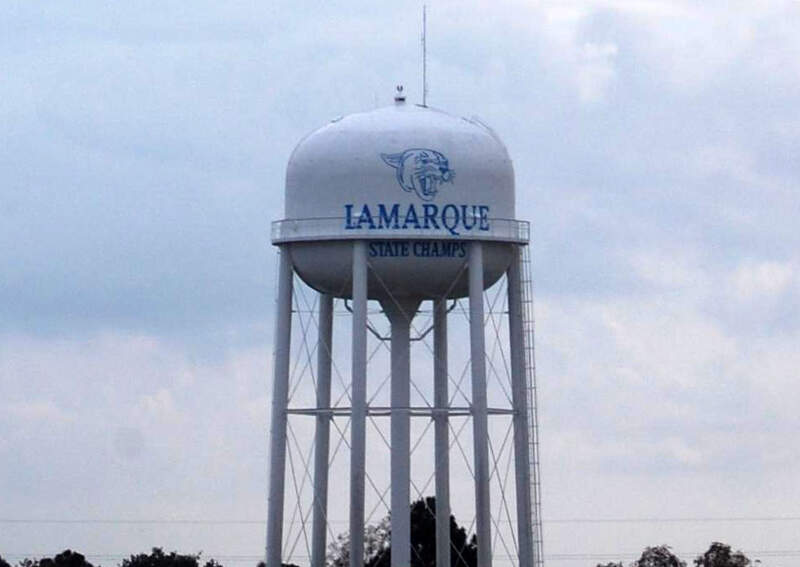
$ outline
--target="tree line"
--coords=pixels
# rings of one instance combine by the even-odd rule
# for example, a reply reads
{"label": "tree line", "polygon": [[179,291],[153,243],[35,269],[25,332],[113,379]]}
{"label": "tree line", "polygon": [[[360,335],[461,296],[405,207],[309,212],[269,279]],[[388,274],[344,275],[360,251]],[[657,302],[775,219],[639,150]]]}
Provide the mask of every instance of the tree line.
{"label": "tree line", "polygon": [[[201,567],[201,554],[180,554],[174,551],[166,553],[160,548],[153,548],[149,554],[144,553],[131,556],[120,563],[118,567]],[[84,554],[68,549],[52,557],[46,557],[35,559],[27,558],[17,563],[17,567],[97,567],[85,559]],[[202,567],[224,567],[212,558],[202,563]],[[0,556],[0,567],[12,567],[7,561]]]}
{"label": "tree line", "polygon": [[[707,551],[693,560],[694,567],[746,567],[752,565],[751,560],[740,551],[732,551],[730,546],[719,542],[713,542]],[[658,546],[645,548],[640,558],[630,564],[630,567],[686,567],[687,563],[676,556],[667,544]],[[597,567],[625,567],[623,562],[611,562],[604,564],[597,564]]]}
{"label": "tree line", "polygon": [[[435,498],[429,497],[411,503],[411,567],[436,567],[435,515],[436,505]],[[213,558],[203,561],[200,554],[179,554],[174,551],[166,553],[160,548],[153,548],[149,554],[132,555],[120,563],[118,567],[224,567]],[[389,567],[391,562],[391,518],[387,516],[376,524],[367,527],[364,544],[365,555],[364,562],[365,567]],[[469,536],[465,528],[459,525],[451,514],[450,519],[451,567],[477,567],[477,542],[474,535]],[[693,567],[747,567],[753,564],[741,551],[733,551],[729,545],[714,541],[707,551],[693,560]],[[676,556],[667,544],[644,548],[640,558],[629,564],[629,567],[686,567],[687,563]],[[18,562],[17,567],[94,567],[82,554],[68,549],[51,558],[27,559]],[[341,534],[328,546],[327,567],[349,567],[349,534]],[[622,561],[595,565],[597,567],[626,567]],[[0,567],[12,567],[9,563],[0,556]],[[281,567],[299,567],[293,564],[285,564]],[[256,567],[266,567],[261,561]]]}

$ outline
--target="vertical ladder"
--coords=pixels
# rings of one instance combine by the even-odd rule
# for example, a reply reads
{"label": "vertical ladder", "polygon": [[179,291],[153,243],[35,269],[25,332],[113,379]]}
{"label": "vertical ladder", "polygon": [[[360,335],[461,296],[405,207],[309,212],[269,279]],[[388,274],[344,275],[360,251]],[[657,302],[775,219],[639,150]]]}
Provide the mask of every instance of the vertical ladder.
{"label": "vertical ladder", "polygon": [[541,513],[541,494],[539,454],[538,414],[535,363],[534,336],[533,283],[530,256],[530,246],[523,246],[521,252],[521,278],[522,306],[526,380],[528,400],[528,420],[529,433],[528,437],[531,478],[531,497],[533,501],[531,507],[531,523],[533,531],[533,559],[534,567],[544,567]]}

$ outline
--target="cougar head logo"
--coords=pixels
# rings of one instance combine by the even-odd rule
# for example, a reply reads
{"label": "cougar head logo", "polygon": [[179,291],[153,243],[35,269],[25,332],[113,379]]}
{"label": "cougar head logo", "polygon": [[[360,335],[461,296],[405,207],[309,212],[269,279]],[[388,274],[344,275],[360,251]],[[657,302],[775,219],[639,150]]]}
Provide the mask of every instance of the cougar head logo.
{"label": "cougar head logo", "polygon": [[423,201],[432,201],[437,193],[441,184],[448,182],[452,183],[455,173],[449,166],[448,160],[442,153],[429,149],[414,148],[406,150],[400,153],[392,154],[381,154],[381,158],[388,165],[395,168],[397,181],[404,190],[408,192],[414,191]]}

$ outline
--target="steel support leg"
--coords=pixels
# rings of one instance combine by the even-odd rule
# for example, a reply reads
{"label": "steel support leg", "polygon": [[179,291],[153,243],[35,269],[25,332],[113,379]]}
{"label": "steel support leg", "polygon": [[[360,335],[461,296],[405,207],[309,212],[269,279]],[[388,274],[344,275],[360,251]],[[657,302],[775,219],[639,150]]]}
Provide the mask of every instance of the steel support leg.
{"label": "steel support leg", "polygon": [[350,567],[363,567],[364,543],[366,420],[367,317],[367,249],[365,241],[354,241],[353,246],[352,275],[352,404],[351,427],[350,514],[349,520],[350,534]]}
{"label": "steel support leg", "polygon": [[[330,414],[317,414],[316,419],[314,465],[314,489],[311,558],[311,567],[325,567],[326,558],[327,512],[329,468]],[[330,408],[331,391],[333,296],[326,294],[319,294],[319,310],[317,356],[317,381],[316,404],[318,409]]]}
{"label": "steel support leg", "polygon": [[478,567],[491,567],[492,558],[491,545],[491,514],[489,472],[488,429],[484,321],[483,294],[483,251],[481,242],[473,241],[469,247],[469,293],[472,400],[475,482],[476,529],[478,552]]}
{"label": "steel support leg", "polygon": [[433,315],[434,395],[434,409],[435,460],[436,528],[436,566],[450,567],[451,563],[449,471],[449,417],[447,413],[449,406],[448,381],[447,320],[446,298],[434,300]]}
{"label": "steel support leg", "polygon": [[525,346],[523,321],[521,249],[514,244],[514,253],[511,264],[507,272],[507,289],[508,293],[510,352],[511,365],[514,439],[515,480],[519,567],[534,567],[533,556],[533,539],[531,487],[529,448],[529,434],[527,392],[528,384],[525,363]]}
{"label": "steel support leg", "polygon": [[275,333],[274,374],[271,413],[270,442],[270,463],[266,555],[266,567],[281,567],[282,553],[284,490],[286,451],[288,390],[290,362],[291,322],[293,271],[289,249],[283,246],[280,251],[278,298]]}

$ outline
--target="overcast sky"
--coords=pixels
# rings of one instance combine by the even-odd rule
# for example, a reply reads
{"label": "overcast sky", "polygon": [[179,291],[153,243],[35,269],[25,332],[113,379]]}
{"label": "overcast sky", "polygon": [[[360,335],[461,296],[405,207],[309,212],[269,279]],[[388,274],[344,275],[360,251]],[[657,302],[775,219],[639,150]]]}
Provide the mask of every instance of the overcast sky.
{"label": "overcast sky", "polygon": [[[0,15],[0,554],[13,561],[73,547],[105,565],[154,545],[251,563],[263,552],[275,254],[269,242],[269,222],[282,216],[285,161],[301,137],[336,116],[390,104],[394,84],[403,83],[412,102],[420,101],[420,2],[160,2],[2,2]],[[670,544],[687,559],[717,539],[752,552],[765,566],[793,565],[800,550],[800,411],[800,188],[800,3],[699,3],[623,1],[495,4],[430,0],[428,4],[429,104],[463,116],[477,115],[501,135],[515,164],[519,218],[532,221],[546,551],[553,565],[594,565],[598,560],[567,561],[563,554],[612,554],[607,560],[629,557],[647,545]],[[128,520],[217,519],[255,522],[220,524],[28,523],[21,520]],[[736,521],[615,523],[577,522],[607,518],[740,518]]]}

